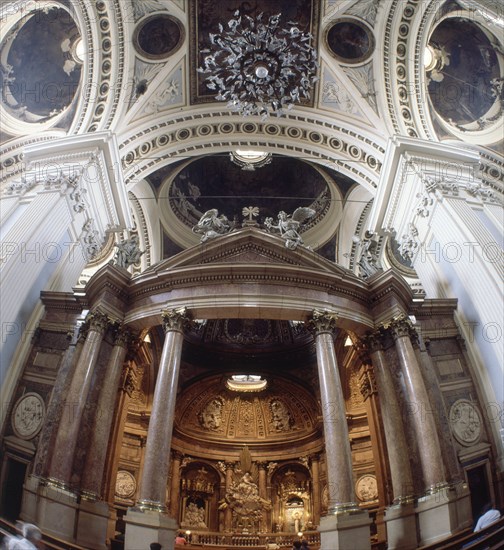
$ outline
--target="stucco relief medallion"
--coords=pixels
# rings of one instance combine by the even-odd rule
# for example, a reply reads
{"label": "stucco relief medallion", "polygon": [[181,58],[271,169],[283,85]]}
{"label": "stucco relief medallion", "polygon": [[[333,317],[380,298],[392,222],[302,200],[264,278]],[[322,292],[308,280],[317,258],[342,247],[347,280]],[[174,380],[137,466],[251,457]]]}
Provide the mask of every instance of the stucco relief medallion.
{"label": "stucco relief medallion", "polygon": [[469,401],[464,399],[459,399],[451,407],[449,416],[453,434],[456,440],[463,445],[469,446],[477,442],[481,434],[481,416],[476,406]]}
{"label": "stucco relief medallion", "polygon": [[129,472],[125,470],[119,470],[117,474],[115,492],[116,496],[123,498],[131,498],[135,493],[137,484],[135,477]]}
{"label": "stucco relief medallion", "polygon": [[27,440],[31,439],[37,435],[41,429],[45,418],[45,406],[43,398],[37,393],[30,392],[22,396],[15,404],[12,414],[11,421],[14,432],[19,438]]}
{"label": "stucco relief medallion", "polygon": [[360,477],[356,483],[356,494],[359,500],[363,502],[375,501],[378,497],[378,490],[376,476],[368,474]]}

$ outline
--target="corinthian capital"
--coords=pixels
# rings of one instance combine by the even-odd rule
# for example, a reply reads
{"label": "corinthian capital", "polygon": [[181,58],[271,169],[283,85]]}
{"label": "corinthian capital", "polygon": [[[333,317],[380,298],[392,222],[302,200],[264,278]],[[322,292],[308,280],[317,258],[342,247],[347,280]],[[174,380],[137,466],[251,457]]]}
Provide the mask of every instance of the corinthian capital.
{"label": "corinthian capital", "polygon": [[333,334],[335,330],[338,317],[336,313],[325,310],[314,310],[311,319],[307,323],[307,328],[317,335],[326,332]]}
{"label": "corinthian capital", "polygon": [[410,320],[407,317],[402,316],[395,318],[389,323],[384,325],[384,328],[389,330],[394,340],[396,340],[401,337],[407,336],[407,337],[415,339],[416,335],[416,332]]}
{"label": "corinthian capital", "polygon": [[183,331],[184,328],[189,325],[191,319],[187,310],[184,306],[183,308],[170,309],[166,309],[162,311],[161,315],[165,332],[174,331]]}
{"label": "corinthian capital", "polygon": [[370,354],[374,353],[374,352],[383,350],[383,341],[384,337],[383,333],[379,330],[374,330],[376,331],[366,333],[366,335],[361,338],[359,342],[359,350],[364,351]]}
{"label": "corinthian capital", "polygon": [[110,322],[109,317],[105,314],[98,310],[96,310],[89,313],[86,318],[90,331],[95,331],[103,334],[107,329]]}

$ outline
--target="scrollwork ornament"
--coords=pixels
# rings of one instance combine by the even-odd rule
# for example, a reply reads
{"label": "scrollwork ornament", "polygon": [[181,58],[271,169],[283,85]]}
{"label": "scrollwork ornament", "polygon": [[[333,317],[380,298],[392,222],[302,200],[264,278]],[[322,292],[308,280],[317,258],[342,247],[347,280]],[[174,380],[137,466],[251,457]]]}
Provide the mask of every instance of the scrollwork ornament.
{"label": "scrollwork ornament", "polygon": [[336,326],[338,316],[336,313],[326,310],[314,310],[311,319],[307,323],[307,327],[313,332],[317,335],[325,332],[333,334],[337,327]]}
{"label": "scrollwork ornament", "polygon": [[182,308],[171,309],[167,309],[163,310],[161,315],[162,319],[163,325],[165,332],[173,331],[177,331],[182,332],[184,328],[186,328],[190,322],[190,317],[186,307],[180,307]]}

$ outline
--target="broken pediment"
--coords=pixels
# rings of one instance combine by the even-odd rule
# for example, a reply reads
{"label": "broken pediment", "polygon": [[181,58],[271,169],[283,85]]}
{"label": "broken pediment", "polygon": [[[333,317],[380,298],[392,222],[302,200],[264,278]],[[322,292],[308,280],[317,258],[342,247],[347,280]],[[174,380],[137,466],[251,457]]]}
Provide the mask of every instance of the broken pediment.
{"label": "broken pediment", "polygon": [[299,246],[294,250],[287,249],[284,240],[277,236],[256,228],[245,228],[218,237],[212,240],[199,244],[157,264],[145,272],[155,272],[159,274],[163,272],[205,265],[231,264],[264,265],[282,265],[315,270],[351,278],[356,277],[351,272],[334,264],[321,256],[315,251],[303,246]]}

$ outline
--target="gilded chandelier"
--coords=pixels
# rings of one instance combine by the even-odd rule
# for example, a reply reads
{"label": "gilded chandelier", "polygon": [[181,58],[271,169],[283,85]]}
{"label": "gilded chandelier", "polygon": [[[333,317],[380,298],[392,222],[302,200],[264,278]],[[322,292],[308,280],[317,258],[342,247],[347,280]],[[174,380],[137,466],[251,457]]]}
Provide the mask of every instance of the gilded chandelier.
{"label": "gilded chandelier", "polygon": [[270,16],[267,22],[262,22],[263,14],[259,14],[255,19],[236,11],[233,18],[227,23],[228,31],[219,23],[219,34],[210,34],[211,49],[201,50],[205,55],[204,66],[197,70],[206,76],[207,87],[218,92],[216,99],[220,101],[227,101],[227,107],[243,116],[259,115],[266,119],[271,113],[281,117],[286,109],[290,109],[303,99],[309,99],[311,90],[317,78],[316,73],[318,67],[316,50],[311,46],[312,34],[301,32],[294,22],[289,22],[287,28],[280,27],[280,14]]}

